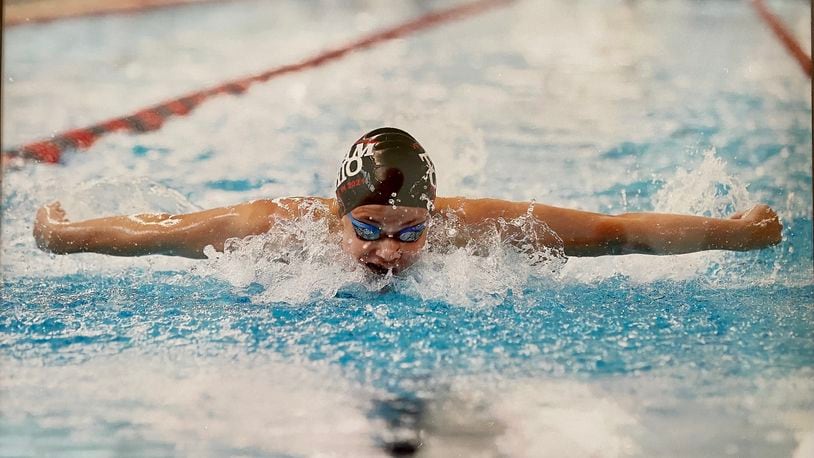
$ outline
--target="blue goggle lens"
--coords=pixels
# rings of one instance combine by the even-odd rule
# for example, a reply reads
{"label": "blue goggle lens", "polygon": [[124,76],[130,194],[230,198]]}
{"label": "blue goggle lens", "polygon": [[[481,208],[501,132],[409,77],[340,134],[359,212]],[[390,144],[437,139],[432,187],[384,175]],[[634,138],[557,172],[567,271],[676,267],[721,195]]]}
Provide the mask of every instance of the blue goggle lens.
{"label": "blue goggle lens", "polygon": [[[375,241],[382,238],[382,232],[380,228],[376,226],[358,220],[349,214],[350,219],[358,238],[367,241]],[[416,242],[421,236],[426,227],[426,223],[420,223],[420,224],[403,229],[396,234],[395,235],[400,241],[409,243]]]}

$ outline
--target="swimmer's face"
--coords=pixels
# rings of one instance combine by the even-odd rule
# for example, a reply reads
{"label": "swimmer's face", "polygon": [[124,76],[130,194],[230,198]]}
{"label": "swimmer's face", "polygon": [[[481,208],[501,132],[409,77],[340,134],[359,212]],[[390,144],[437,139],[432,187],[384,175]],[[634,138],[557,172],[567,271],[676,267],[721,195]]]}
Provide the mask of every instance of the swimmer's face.
{"label": "swimmer's face", "polygon": [[426,244],[426,229],[415,242],[402,242],[397,235],[400,230],[428,221],[429,213],[427,209],[408,207],[396,207],[385,205],[364,205],[354,209],[351,213],[355,219],[379,227],[383,233],[379,240],[371,241],[362,240],[357,235],[348,215],[342,217],[343,240],[342,244],[344,251],[348,252],[355,259],[377,273],[384,273],[391,268],[395,274],[402,271],[412,265],[418,258],[421,251]]}

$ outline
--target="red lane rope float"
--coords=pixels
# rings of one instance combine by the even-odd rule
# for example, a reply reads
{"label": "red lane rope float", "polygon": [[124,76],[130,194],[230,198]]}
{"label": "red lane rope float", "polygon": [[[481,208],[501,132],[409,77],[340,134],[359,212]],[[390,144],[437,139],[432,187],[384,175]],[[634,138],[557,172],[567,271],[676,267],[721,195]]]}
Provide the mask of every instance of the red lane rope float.
{"label": "red lane rope float", "polygon": [[5,13],[3,20],[3,27],[11,27],[50,22],[58,20],[117,14],[128,14],[137,13],[149,10],[214,2],[224,0],[120,0],[116,2],[112,2],[105,0],[85,1],[75,1],[71,2],[60,0],[41,1],[27,2],[22,4],[4,5]]}
{"label": "red lane rope float", "polygon": [[21,146],[3,152],[2,161],[5,166],[26,159],[31,159],[48,163],[57,163],[66,150],[77,149],[86,149],[103,136],[109,133],[122,131],[140,133],[159,129],[167,119],[175,115],[180,116],[186,115],[207,99],[220,94],[242,94],[253,84],[283,75],[317,67],[341,58],[352,52],[372,47],[378,44],[455,20],[480,13],[499,6],[507,5],[514,0],[479,0],[474,2],[430,13],[396,26],[378,31],[341,47],[331,49],[297,63],[285,65],[251,76],[227,82],[218,86],[199,91],[140,110],[133,114],[113,119],[87,127],[77,129],[54,135],[50,138]]}
{"label": "red lane rope float", "polygon": [[752,0],[752,4],[760,16],[769,26],[777,37],[782,43],[786,49],[796,60],[805,73],[811,78],[814,74],[814,68],[811,57],[805,53],[800,45],[778,17],[770,11],[763,0]]}

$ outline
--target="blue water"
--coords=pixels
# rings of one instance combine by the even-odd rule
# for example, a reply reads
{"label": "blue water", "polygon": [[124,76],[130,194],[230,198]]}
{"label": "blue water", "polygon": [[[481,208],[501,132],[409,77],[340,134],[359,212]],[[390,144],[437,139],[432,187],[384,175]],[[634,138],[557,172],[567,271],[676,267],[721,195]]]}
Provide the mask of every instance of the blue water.
{"label": "blue water", "polygon": [[[381,456],[397,444],[417,446],[423,456],[807,456],[814,446],[814,290],[812,278],[811,84],[743,2],[525,2],[360,53],[324,68],[272,81],[238,97],[219,98],[152,134],[112,137],[54,167],[34,165],[6,173],[3,180],[2,301],[0,327],[0,455],[301,456]],[[396,124],[415,134],[434,157],[441,194],[528,200],[601,212],[664,211],[723,217],[761,201],[777,209],[785,226],[781,245],[756,252],[576,259],[540,266],[507,247],[487,243],[483,257],[461,250],[429,255],[404,277],[377,283],[328,261],[338,250],[313,222],[286,227],[205,262],[158,257],[123,259],[90,254],[62,257],[38,252],[30,235],[32,216],[39,205],[59,198],[72,218],[144,211],[184,212],[265,197],[314,194],[328,196],[340,155],[357,135],[381,124]],[[190,89],[291,61],[448,2],[405,2],[397,6],[338,6],[325,1],[271,6],[263,2],[229,2],[125,16],[82,19],[5,30],[3,147],[137,108]],[[772,3],[803,43],[810,43],[809,4],[793,1]],[[66,54],[50,47],[77,34],[100,39],[77,41]],[[303,246],[272,248],[293,233]],[[292,259],[285,265],[273,261],[278,249]]]}
{"label": "blue water", "polygon": [[[4,285],[16,294],[9,298],[0,329],[5,335],[2,348],[8,356],[22,359],[36,357],[72,362],[94,357],[96,348],[119,352],[134,348],[155,351],[165,345],[195,345],[200,340],[213,342],[212,351],[229,353],[277,352],[331,360],[360,374],[375,373],[370,381],[398,389],[399,379],[431,376],[439,372],[468,373],[472,360],[483,359],[476,370],[507,371],[534,376],[547,375],[605,376],[688,366],[709,372],[710,376],[776,374],[812,365],[811,322],[814,313],[806,303],[812,292],[811,287],[784,288],[775,286],[722,290],[693,282],[656,282],[635,288],[616,277],[594,284],[530,289],[521,303],[509,297],[489,310],[473,310],[435,301],[417,302],[414,298],[391,292],[371,293],[346,292],[298,308],[279,304],[252,304],[251,289],[237,290],[222,282],[202,281],[184,285],[173,284],[173,274],[146,275],[135,272],[123,278],[72,275],[47,281],[28,279]],[[100,301],[100,291],[122,292],[124,300]],[[402,357],[393,359],[393,350],[403,351]],[[223,327],[235,332],[219,337]]]}

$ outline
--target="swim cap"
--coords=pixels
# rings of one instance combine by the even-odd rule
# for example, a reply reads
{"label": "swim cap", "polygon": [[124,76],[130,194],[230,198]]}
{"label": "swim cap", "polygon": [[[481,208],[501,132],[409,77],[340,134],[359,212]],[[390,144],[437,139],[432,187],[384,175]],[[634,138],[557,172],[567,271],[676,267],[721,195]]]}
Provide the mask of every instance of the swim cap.
{"label": "swim cap", "polygon": [[430,209],[436,195],[436,179],[434,166],[428,155],[417,141],[405,131],[389,127],[384,127],[369,132],[355,142],[342,162],[336,182],[336,194],[341,217],[361,205],[390,205],[425,208]]}

